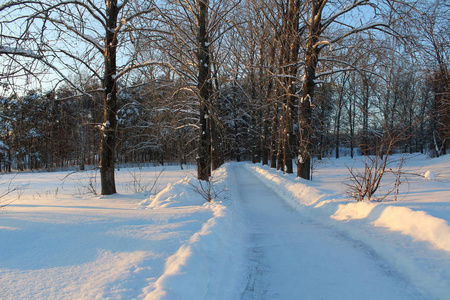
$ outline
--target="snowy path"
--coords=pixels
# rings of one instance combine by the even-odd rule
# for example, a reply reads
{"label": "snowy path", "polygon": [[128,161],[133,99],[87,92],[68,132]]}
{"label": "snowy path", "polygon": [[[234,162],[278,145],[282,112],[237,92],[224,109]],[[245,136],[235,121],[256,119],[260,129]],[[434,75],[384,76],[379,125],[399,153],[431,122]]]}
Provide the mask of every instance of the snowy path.
{"label": "snowy path", "polygon": [[285,202],[242,165],[235,165],[231,174],[235,179],[237,192],[247,227],[247,251],[248,271],[246,287],[242,294],[242,299],[408,299],[420,299],[419,293],[397,274],[394,268],[388,266],[365,246],[334,230],[308,220],[285,204]]}

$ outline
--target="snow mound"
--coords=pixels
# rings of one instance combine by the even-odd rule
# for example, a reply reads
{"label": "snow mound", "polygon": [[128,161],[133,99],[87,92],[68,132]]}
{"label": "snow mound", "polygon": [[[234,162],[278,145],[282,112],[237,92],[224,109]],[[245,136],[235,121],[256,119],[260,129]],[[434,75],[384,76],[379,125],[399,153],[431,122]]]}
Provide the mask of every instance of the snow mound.
{"label": "snow mound", "polygon": [[435,178],[434,173],[432,171],[428,170],[423,174],[425,175],[423,175],[426,179],[430,180],[434,180]]}
{"label": "snow mound", "polygon": [[[238,235],[233,234],[234,225],[225,206],[213,203],[208,205],[214,212],[214,216],[203,226],[201,230],[192,236],[187,243],[180,247],[178,251],[167,260],[164,274],[155,282],[155,290],[147,295],[146,299],[217,299],[217,293],[221,289],[218,287],[214,288],[213,284],[221,283],[226,286],[233,286],[233,279],[237,278],[235,269],[242,265],[239,255],[235,255],[232,250],[234,244],[236,245]],[[226,299],[222,294],[220,299]],[[222,277],[219,281],[217,277]],[[234,289],[230,289],[231,294]]]}
{"label": "snow mound", "polygon": [[368,217],[372,211],[376,204],[369,202],[355,202],[357,203],[339,204],[337,211],[330,217],[339,221],[346,221],[354,219],[364,219]]}
{"label": "snow mound", "polygon": [[[212,211],[214,215],[203,226],[200,231],[196,233],[184,244],[180,247],[176,253],[167,259],[163,275],[159,277],[152,287],[149,287],[146,298],[147,300],[168,299],[237,299],[239,295],[241,280],[235,280],[241,276],[244,257],[244,246],[242,230],[235,230],[241,226],[241,220],[233,211],[228,208],[229,203],[221,202],[204,203],[204,207]],[[157,199],[167,196],[171,193],[175,193],[177,197],[169,196],[172,202],[177,199],[181,201],[188,196],[186,181],[180,181],[158,194],[152,203],[162,203]],[[227,164],[220,172],[222,177],[216,184],[223,185],[225,180]],[[224,295],[223,285],[229,287]]]}
{"label": "snow mound", "polygon": [[166,187],[157,194],[151,196],[140,203],[141,206],[145,206],[147,208],[154,208],[152,209],[165,208],[179,207],[186,206],[200,206],[204,204],[205,200],[198,194],[194,192],[192,187],[194,179],[189,177],[186,177],[173,184],[169,183]]}
{"label": "snow mound", "polygon": [[429,215],[422,211],[414,211],[406,207],[386,206],[381,213],[379,217],[372,222],[373,225],[387,228],[393,231],[397,231],[410,236],[415,240],[427,242],[429,243],[438,249],[450,252],[450,226],[443,220]]}

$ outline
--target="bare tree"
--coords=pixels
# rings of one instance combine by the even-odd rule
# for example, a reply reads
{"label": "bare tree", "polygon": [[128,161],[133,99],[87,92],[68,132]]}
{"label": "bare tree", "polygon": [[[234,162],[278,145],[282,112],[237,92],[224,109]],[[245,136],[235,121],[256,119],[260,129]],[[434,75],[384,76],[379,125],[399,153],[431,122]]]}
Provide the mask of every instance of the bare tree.
{"label": "bare tree", "polygon": [[169,57],[169,62],[173,70],[186,82],[185,90],[190,90],[198,100],[198,126],[199,133],[197,153],[198,179],[203,180],[209,180],[212,168],[217,168],[221,160],[220,156],[221,138],[219,134],[219,117],[214,107],[216,99],[218,99],[218,72],[223,66],[215,56],[219,51],[224,35],[234,27],[233,23],[228,20],[228,15],[241,1],[191,0],[179,0],[168,3],[160,8],[160,14],[169,34],[164,36],[163,40],[159,43],[162,51]]}
{"label": "bare tree", "polygon": [[[27,57],[40,62],[50,68],[65,80],[71,82],[63,72],[64,67],[68,72],[75,72],[80,68],[85,69],[102,82],[103,95],[103,123],[100,127],[102,134],[100,149],[100,162],[102,194],[112,194],[116,192],[114,172],[118,105],[118,83],[125,75],[133,70],[156,62],[139,62],[134,47],[129,47],[128,43],[133,44],[134,38],[133,33],[140,31],[137,20],[154,12],[154,6],[152,2],[141,3],[129,1],[119,2],[115,0],[98,1],[87,0],[63,1],[56,3],[52,1],[12,1],[1,6],[0,11],[10,18],[7,23],[22,23],[22,31],[15,36],[9,38],[19,46],[2,46],[0,53],[10,56],[14,61],[18,61],[17,57]],[[23,42],[30,40],[37,49],[33,51],[20,47]],[[80,88],[77,87],[81,94],[88,94]],[[118,67],[118,56],[120,48],[120,66]],[[34,70],[24,70],[32,74]]]}
{"label": "bare tree", "polygon": [[428,72],[432,73],[432,84],[434,93],[433,110],[434,108],[432,140],[433,148],[436,155],[445,154],[450,146],[450,67],[449,63],[450,59],[450,35],[447,28],[450,26],[450,21],[448,17],[450,10],[448,3],[439,1],[432,1],[430,2],[425,2],[421,8],[421,12],[416,12],[412,17],[415,22],[418,33],[416,44],[423,54],[426,61]]}
{"label": "bare tree", "polygon": [[[314,130],[312,123],[312,108],[314,101],[314,95],[317,79],[321,77],[321,74],[317,72],[318,65],[321,60],[320,55],[325,48],[342,41],[348,37],[372,29],[378,29],[382,31],[389,31],[389,26],[387,22],[376,21],[361,25],[353,25],[341,21],[342,17],[352,11],[356,11],[360,7],[365,7],[369,8],[377,6],[369,1],[355,1],[349,2],[345,5],[336,6],[332,3],[325,0],[315,0],[306,3],[305,9],[304,22],[307,34],[306,45],[304,45],[305,56],[304,57],[304,79],[302,83],[299,119],[300,132],[297,176],[306,179],[310,179],[310,175],[312,148],[311,141]],[[339,72],[343,70],[332,70],[332,72]],[[326,17],[322,14],[329,12]],[[328,70],[325,74],[331,74]]]}

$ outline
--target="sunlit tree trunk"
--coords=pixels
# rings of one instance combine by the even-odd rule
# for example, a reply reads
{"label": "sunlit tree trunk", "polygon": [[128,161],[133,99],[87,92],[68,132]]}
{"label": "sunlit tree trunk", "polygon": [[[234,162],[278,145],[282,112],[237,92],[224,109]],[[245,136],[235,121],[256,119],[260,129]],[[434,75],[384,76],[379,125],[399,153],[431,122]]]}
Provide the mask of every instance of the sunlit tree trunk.
{"label": "sunlit tree trunk", "polygon": [[280,148],[283,162],[282,167],[284,172],[289,173],[293,173],[294,143],[295,139],[293,126],[296,113],[294,106],[297,99],[297,87],[296,80],[298,73],[298,59],[300,46],[299,29],[301,0],[290,0],[283,4],[287,6],[283,12],[281,44],[281,59],[282,85],[281,90],[283,91],[282,100],[282,110],[283,120],[280,124],[282,133],[281,138],[282,147]]}
{"label": "sunlit tree trunk", "polygon": [[308,27],[309,31],[306,47],[304,71],[304,80],[302,84],[302,94],[300,103],[299,122],[300,131],[299,136],[299,154],[297,160],[297,176],[306,179],[311,179],[311,166],[312,146],[311,141],[313,132],[312,121],[312,106],[315,89],[316,69],[318,62],[318,58],[320,51],[319,38],[322,32],[321,22],[322,12],[327,1],[325,0],[313,0],[312,4]]}
{"label": "sunlit tree trunk", "polygon": [[100,151],[101,195],[108,195],[116,193],[115,180],[115,157],[116,137],[117,119],[116,117],[118,108],[117,97],[117,87],[115,78],[117,70],[116,63],[116,53],[118,42],[115,30],[119,11],[117,4],[117,0],[106,0],[106,13],[107,23],[105,43],[105,61],[104,84],[104,97],[103,101],[104,109],[104,122],[102,128],[102,137]]}

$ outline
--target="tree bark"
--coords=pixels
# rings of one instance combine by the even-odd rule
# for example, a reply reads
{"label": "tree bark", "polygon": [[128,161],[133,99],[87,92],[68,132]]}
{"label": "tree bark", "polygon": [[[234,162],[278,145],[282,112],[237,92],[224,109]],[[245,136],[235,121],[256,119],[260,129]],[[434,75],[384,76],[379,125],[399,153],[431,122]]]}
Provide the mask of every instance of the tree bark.
{"label": "tree bark", "polygon": [[322,11],[327,1],[328,0],[316,0],[312,2],[311,18],[310,19],[308,39],[306,46],[305,63],[304,67],[305,69],[304,80],[302,86],[302,95],[300,103],[299,122],[300,131],[299,138],[299,154],[297,160],[297,176],[309,180],[311,179],[311,168],[312,146],[311,140],[313,132],[312,121],[312,105],[314,97],[316,73],[316,69],[318,61],[318,56],[320,52],[319,41],[319,37],[321,34],[321,21]]}
{"label": "tree bark", "polygon": [[335,124],[335,133],[336,137],[335,146],[335,155],[336,159],[340,158],[340,147],[341,139],[340,141],[341,125],[341,120],[342,108],[344,100],[344,92],[345,80],[342,80],[342,85],[339,90],[339,97],[337,111],[338,109]]}
{"label": "tree bark", "polygon": [[299,30],[300,14],[300,9],[301,1],[297,0],[289,0],[286,9],[284,13],[282,23],[282,46],[281,61],[283,80],[283,84],[282,88],[284,92],[282,97],[283,101],[283,107],[282,111],[283,117],[283,121],[280,125],[282,126],[282,138],[281,136],[282,145],[283,171],[287,173],[293,173],[293,165],[292,161],[294,157],[294,132],[293,127],[295,115],[294,110],[294,104],[296,101],[297,87],[296,80],[298,73],[298,58],[300,46]]}
{"label": "tree bark", "polygon": [[211,156],[212,164],[211,166],[213,171],[217,169],[223,164],[222,145],[222,138],[217,125],[217,121],[216,118],[210,118],[209,121],[210,121],[211,129]]}
{"label": "tree bark", "polygon": [[278,134],[278,122],[279,124],[278,115],[278,104],[276,100],[274,100],[272,106],[272,124],[271,129],[270,150],[270,167],[273,168],[277,168],[277,159],[278,155],[277,146],[278,145],[277,140],[279,135]]}
{"label": "tree bark", "polygon": [[363,95],[363,103],[362,107],[363,121],[363,134],[361,147],[362,154],[366,156],[370,154],[369,137],[369,109],[368,111],[369,103],[369,84],[367,79],[363,79],[363,86],[364,90]]}
{"label": "tree bark", "polygon": [[116,117],[118,109],[117,98],[117,87],[115,77],[117,69],[116,64],[116,53],[118,42],[115,30],[119,11],[117,4],[117,0],[106,0],[106,13],[107,23],[105,45],[105,52],[104,89],[105,90],[103,102],[104,108],[104,122],[102,128],[102,137],[100,149],[100,163],[101,185],[101,195],[108,195],[116,193],[115,178],[115,155],[116,137],[117,119]]}
{"label": "tree bark", "polygon": [[270,147],[269,143],[270,139],[269,140],[270,130],[270,120],[269,118],[271,110],[270,108],[271,106],[270,101],[271,97],[272,85],[272,81],[271,79],[268,83],[267,91],[266,96],[266,100],[264,109],[263,126],[263,130],[261,139],[262,161],[262,165],[268,165],[269,157],[269,147]]}
{"label": "tree bark", "polygon": [[198,34],[197,39],[199,44],[199,48],[197,53],[198,63],[197,61],[198,71],[198,85],[200,105],[200,134],[198,146],[198,155],[197,159],[198,175],[198,179],[208,181],[211,174],[211,135],[209,105],[211,92],[210,71],[210,64],[209,43],[207,31],[208,19],[208,14],[209,0],[199,0],[197,2],[199,11],[198,18]]}

